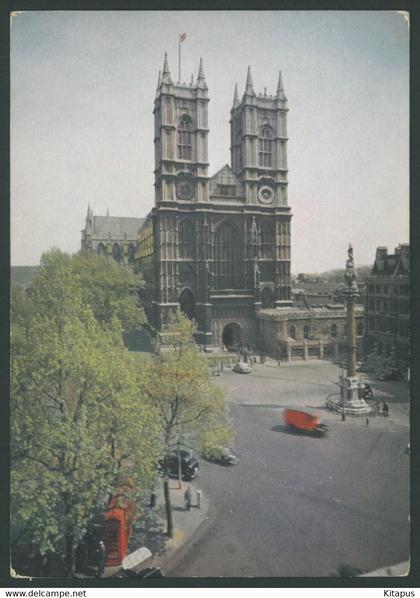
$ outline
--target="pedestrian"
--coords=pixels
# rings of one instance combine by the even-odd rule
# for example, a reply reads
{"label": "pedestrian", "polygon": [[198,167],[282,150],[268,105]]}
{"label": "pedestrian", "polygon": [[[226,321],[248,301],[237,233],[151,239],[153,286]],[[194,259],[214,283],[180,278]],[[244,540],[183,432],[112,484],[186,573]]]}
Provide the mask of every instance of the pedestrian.
{"label": "pedestrian", "polygon": [[389,408],[386,402],[384,400],[383,404],[382,413],[383,411],[383,416],[386,417],[389,415]]}
{"label": "pedestrian", "polygon": [[381,411],[381,408],[379,399],[377,399],[375,405],[376,403],[377,414],[379,415]]}
{"label": "pedestrian", "polygon": [[151,492],[150,501],[150,508],[154,508],[156,504],[156,495],[155,491],[153,491]]}
{"label": "pedestrian", "polygon": [[189,485],[186,490],[184,494],[185,507],[189,512],[191,508],[192,496],[192,492],[191,485]]}
{"label": "pedestrian", "polygon": [[97,552],[98,577],[100,578],[103,576],[104,572],[106,557],[106,550],[105,545],[103,541],[100,541],[98,545]]}

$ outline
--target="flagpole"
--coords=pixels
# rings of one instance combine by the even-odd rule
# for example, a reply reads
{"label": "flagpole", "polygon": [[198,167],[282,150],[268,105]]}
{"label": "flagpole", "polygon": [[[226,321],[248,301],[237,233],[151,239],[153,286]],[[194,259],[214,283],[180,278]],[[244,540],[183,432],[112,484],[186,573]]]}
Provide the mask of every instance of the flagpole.
{"label": "flagpole", "polygon": [[180,85],[181,82],[181,37],[179,34],[179,76],[178,81]]}

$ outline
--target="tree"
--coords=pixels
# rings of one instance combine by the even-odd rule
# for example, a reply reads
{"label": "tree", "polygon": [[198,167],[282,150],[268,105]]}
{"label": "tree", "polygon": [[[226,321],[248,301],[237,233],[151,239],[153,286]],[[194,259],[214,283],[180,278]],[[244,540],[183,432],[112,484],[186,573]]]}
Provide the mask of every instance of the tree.
{"label": "tree", "polygon": [[146,381],[122,343],[120,313],[114,301],[113,312],[104,317],[93,309],[94,293],[87,294],[82,262],[56,251],[43,255],[42,266],[27,294],[15,290],[12,296],[12,353],[11,372],[12,394],[11,496],[12,512],[12,541],[15,546],[24,545],[42,553],[52,551],[63,557],[67,576],[74,574],[75,550],[86,530],[95,508],[104,508],[106,498],[119,482],[130,479],[137,489],[151,487],[154,482],[156,462],[162,452],[160,447],[161,429],[154,405],[145,400],[143,391]]}
{"label": "tree", "polygon": [[[163,444],[166,458],[180,442],[189,445],[200,443],[200,437],[216,423],[219,429],[218,440],[220,436],[220,431],[224,430],[224,440],[228,441],[231,436],[226,402],[223,390],[212,381],[208,360],[198,352],[193,340],[195,325],[181,312],[171,323],[165,333],[172,346],[161,350],[159,357],[151,363],[148,370],[149,386],[148,392],[152,402],[159,413],[163,435]],[[168,530],[168,536],[172,535],[172,523],[169,488],[167,478],[164,484]]]}

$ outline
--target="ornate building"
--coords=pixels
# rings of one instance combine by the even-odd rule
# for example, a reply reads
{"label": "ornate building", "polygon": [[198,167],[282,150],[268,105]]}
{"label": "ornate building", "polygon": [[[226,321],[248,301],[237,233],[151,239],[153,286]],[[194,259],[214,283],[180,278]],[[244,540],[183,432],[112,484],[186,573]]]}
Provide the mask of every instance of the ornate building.
{"label": "ornate building", "polygon": [[[291,290],[291,210],[288,204],[287,129],[288,107],[280,72],[275,94],[255,93],[249,67],[244,92],[240,98],[236,84],[230,118],[231,144],[231,165],[227,164],[210,178],[208,174],[208,90],[201,58],[197,78],[188,84],[172,81],[166,54],[163,69],[159,76],[154,105],[155,186],[153,208],[145,219],[114,218],[94,216],[89,207],[85,228],[82,232],[82,248],[130,263],[134,260],[135,268],[142,273],[147,285],[140,292],[150,323],[163,334],[172,314],[180,309],[198,323],[197,342],[203,345],[234,348],[239,344],[248,344],[281,359],[306,359],[338,356],[345,345],[345,313],[343,305],[329,304],[314,308],[306,300],[304,309],[293,304]],[[363,331],[363,307],[356,312],[359,340]]]}
{"label": "ornate building", "polygon": [[403,244],[398,246],[393,254],[388,254],[387,247],[377,247],[376,256],[371,275],[367,280],[365,307],[366,321],[366,341],[368,350],[394,366],[401,365],[408,365],[409,361],[410,325],[409,269],[410,265],[410,253],[408,244]]}
{"label": "ornate building", "polygon": [[255,93],[249,67],[244,94],[240,100],[236,85],[231,113],[231,166],[226,165],[212,177],[208,177],[208,89],[201,59],[197,79],[189,85],[172,82],[166,54],[163,71],[159,76],[154,108],[155,130],[155,205],[139,232],[136,263],[150,283],[147,304],[149,317],[158,329],[164,329],[170,313],[179,308],[198,322],[198,341],[204,345],[223,344],[229,347],[241,342],[256,344],[256,314],[263,308],[291,307],[290,272],[290,227],[291,213],[287,198],[287,102],[280,73],[276,94]]}

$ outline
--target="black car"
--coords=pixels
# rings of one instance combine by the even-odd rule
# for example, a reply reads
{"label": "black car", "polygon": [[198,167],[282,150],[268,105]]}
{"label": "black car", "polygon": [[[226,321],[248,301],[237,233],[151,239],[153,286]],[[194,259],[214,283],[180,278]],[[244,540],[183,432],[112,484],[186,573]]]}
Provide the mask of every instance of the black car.
{"label": "black car", "polygon": [[[196,457],[192,456],[188,451],[180,450],[179,453],[181,464],[181,475],[182,479],[188,481],[194,479],[199,474],[199,463]],[[178,456],[176,452],[168,456],[166,460],[166,473],[172,477],[178,477]],[[164,461],[162,460],[159,465],[159,469],[164,473],[165,473]]]}

